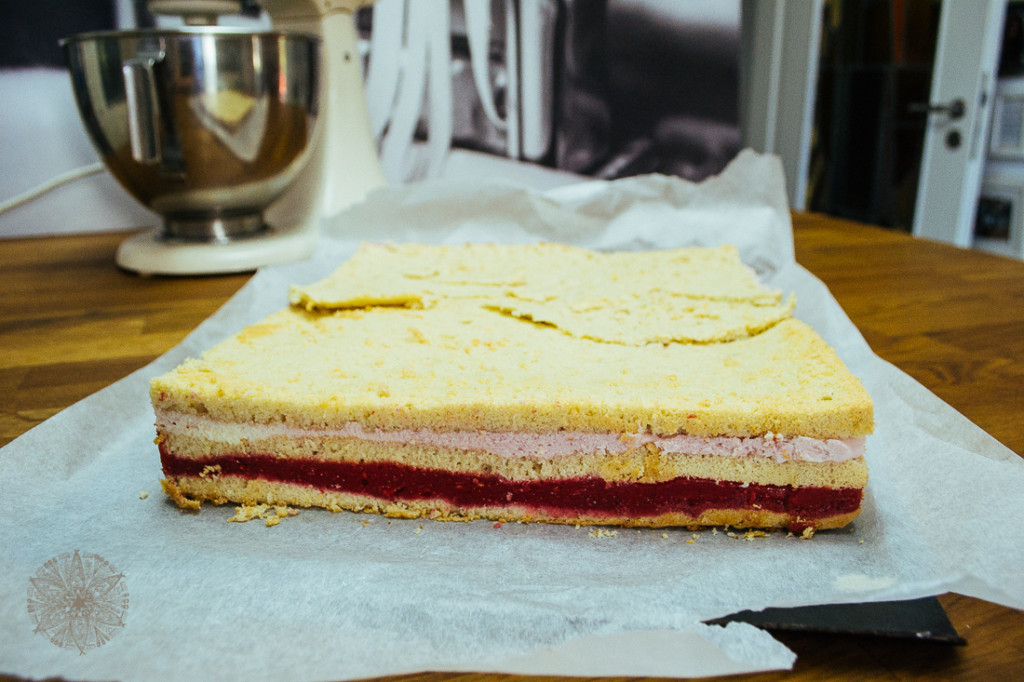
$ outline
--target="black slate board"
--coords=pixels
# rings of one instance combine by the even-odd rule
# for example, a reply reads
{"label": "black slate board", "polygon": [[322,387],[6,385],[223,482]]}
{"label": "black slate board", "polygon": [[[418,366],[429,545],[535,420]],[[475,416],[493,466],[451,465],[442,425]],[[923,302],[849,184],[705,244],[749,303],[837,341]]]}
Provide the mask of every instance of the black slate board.
{"label": "black slate board", "polygon": [[744,622],[769,631],[780,631],[878,636],[963,645],[967,642],[956,632],[936,597],[912,600],[869,603],[840,604],[787,608],[768,608],[758,612],[745,611],[712,621],[707,624],[722,625],[732,622]]}

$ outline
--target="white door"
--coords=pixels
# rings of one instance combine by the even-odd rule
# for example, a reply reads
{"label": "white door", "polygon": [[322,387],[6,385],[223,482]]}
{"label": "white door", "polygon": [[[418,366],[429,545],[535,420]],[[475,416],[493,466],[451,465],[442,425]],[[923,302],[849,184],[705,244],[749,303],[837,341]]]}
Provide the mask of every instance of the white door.
{"label": "white door", "polygon": [[946,0],[942,4],[930,98],[928,119],[914,215],[913,234],[966,247],[971,245],[976,208],[984,163],[997,63],[1005,11],[1005,0],[984,0],[978,1]]}
{"label": "white door", "polygon": [[[921,164],[913,230],[918,235],[969,247],[984,163],[997,60],[1006,0],[948,0],[942,2],[930,101],[921,106],[932,105]],[[809,153],[814,127],[813,112],[818,69],[818,37],[822,29],[822,1],[794,3],[780,0],[743,0],[741,83],[740,105],[744,146],[779,155],[784,163],[792,208],[799,210],[805,208]]]}

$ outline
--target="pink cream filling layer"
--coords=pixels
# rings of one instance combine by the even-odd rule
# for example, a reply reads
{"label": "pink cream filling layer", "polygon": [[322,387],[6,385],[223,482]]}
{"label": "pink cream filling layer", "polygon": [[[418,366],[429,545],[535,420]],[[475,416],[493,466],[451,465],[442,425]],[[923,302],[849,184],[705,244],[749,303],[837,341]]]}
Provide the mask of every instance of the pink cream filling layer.
{"label": "pink cream filling layer", "polygon": [[865,438],[817,439],[800,436],[792,437],[769,433],[761,436],[743,437],[703,437],[684,434],[671,435],[600,433],[564,431],[546,433],[467,431],[441,432],[428,429],[367,429],[357,422],[350,422],[339,428],[299,428],[278,424],[237,424],[218,421],[208,417],[158,410],[156,426],[166,433],[195,435],[214,442],[233,443],[281,436],[294,439],[331,437],[352,438],[368,441],[433,446],[486,452],[508,458],[532,457],[548,459],[577,454],[617,454],[651,443],[664,452],[685,454],[734,457],[767,457],[779,463],[790,461],[813,462],[840,462],[858,458],[864,453]]}

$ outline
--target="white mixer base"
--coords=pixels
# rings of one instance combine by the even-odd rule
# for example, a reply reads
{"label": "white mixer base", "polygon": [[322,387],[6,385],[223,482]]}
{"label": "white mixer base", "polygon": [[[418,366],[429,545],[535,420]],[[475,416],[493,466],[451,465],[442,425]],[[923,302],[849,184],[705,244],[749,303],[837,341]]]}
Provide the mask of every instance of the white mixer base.
{"label": "white mixer base", "polygon": [[205,275],[235,273],[253,271],[262,266],[299,261],[311,257],[315,241],[315,233],[308,230],[293,230],[238,239],[223,243],[198,242],[194,243],[168,241],[160,237],[160,230],[151,230],[129,238],[119,246],[116,259],[118,266],[142,275]]}

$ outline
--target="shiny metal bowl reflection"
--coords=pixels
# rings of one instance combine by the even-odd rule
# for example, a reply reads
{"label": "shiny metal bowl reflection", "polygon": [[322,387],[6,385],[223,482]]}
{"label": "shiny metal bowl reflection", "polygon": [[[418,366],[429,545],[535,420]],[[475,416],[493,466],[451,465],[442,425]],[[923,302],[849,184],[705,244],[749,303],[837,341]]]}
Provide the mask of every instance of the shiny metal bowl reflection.
{"label": "shiny metal bowl reflection", "polygon": [[255,33],[217,27],[177,30],[102,32],[78,35],[62,42],[79,111],[94,145],[112,174],[134,198],[164,217],[164,236],[170,239],[217,242],[266,230],[261,213],[285,190],[301,168],[309,150],[318,111],[319,85],[319,42],[315,37],[281,32]]}

